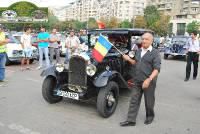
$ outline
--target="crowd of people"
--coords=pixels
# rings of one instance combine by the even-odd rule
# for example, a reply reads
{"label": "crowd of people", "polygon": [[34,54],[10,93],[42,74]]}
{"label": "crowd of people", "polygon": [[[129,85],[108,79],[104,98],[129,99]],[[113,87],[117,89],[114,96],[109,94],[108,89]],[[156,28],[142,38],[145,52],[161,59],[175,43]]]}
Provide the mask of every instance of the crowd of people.
{"label": "crowd of people", "polygon": [[[38,70],[47,68],[51,65],[57,64],[61,64],[60,49],[61,37],[56,33],[58,32],[56,28],[52,29],[51,33],[47,32],[45,28],[46,27],[42,27],[41,26],[40,31],[37,35],[37,40],[39,55],[39,66],[35,69],[39,69]],[[75,34],[75,30],[71,29],[68,36],[65,41],[66,52],[66,56],[64,62],[66,65],[69,61],[70,55],[71,55],[78,52],[82,50],[87,52],[88,48],[88,47],[85,42],[86,42],[86,30],[80,30],[80,31],[76,36]],[[32,39],[31,41],[32,35],[32,31],[31,27],[28,26],[24,28],[24,31],[20,41],[22,48],[23,52],[23,56],[21,60],[21,71],[28,70],[30,70],[30,61],[32,54],[32,48],[31,50],[32,44]],[[9,41],[9,39],[6,39],[5,32],[4,33],[5,27],[2,25],[0,25],[0,81],[3,81],[5,78],[5,72],[6,52],[6,45]],[[54,62],[54,58],[55,56],[56,60]]]}

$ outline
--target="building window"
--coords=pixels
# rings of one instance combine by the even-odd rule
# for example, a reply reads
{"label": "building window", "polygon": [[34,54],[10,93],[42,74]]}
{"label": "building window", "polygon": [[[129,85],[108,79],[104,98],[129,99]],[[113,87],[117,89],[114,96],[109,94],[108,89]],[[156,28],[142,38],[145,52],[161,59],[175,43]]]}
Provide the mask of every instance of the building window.
{"label": "building window", "polygon": [[184,23],[177,23],[177,35],[184,35],[185,34],[185,30],[186,24]]}

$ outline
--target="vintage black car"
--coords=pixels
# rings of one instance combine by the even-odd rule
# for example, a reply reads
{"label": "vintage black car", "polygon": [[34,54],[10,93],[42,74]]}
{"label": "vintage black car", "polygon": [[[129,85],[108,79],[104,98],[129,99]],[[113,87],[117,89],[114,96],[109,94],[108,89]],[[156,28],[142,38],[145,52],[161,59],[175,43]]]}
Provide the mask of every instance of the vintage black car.
{"label": "vintage black car", "polygon": [[63,97],[65,97],[77,100],[87,100],[91,98],[96,98],[97,110],[101,116],[106,118],[112,115],[115,110],[118,103],[119,94],[119,90],[124,89],[129,89],[132,85],[132,77],[130,74],[130,65],[122,59],[122,55],[114,48],[110,50],[104,59],[103,62],[99,63],[95,61],[91,54],[96,41],[99,35],[101,34],[107,37],[110,42],[111,42],[123,53],[129,54],[129,56],[133,58],[134,54],[131,50],[131,40],[132,36],[139,37],[144,33],[153,31],[141,29],[106,29],[102,30],[100,29],[98,30],[92,30],[88,31],[88,42],[89,50],[86,52],[82,52],[74,54],[70,59],[68,67],[61,65],[56,65],[49,68],[43,71],[41,75],[45,77],[42,87],[42,94],[45,100],[49,103],[56,103],[62,100]]}
{"label": "vintage black car", "polygon": [[186,44],[189,38],[188,36],[174,36],[171,41],[171,42],[166,43],[164,47],[164,59],[167,59],[169,55],[176,57],[174,56],[179,57],[177,56],[182,57],[185,59],[186,59]]}

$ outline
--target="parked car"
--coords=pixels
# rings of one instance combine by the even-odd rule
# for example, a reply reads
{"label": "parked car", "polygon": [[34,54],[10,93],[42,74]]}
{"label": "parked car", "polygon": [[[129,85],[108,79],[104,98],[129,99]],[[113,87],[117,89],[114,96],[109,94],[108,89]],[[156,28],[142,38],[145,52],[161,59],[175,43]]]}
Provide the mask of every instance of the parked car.
{"label": "parked car", "polygon": [[[6,60],[6,65],[8,65],[12,63],[12,62],[16,62],[21,61],[21,57],[22,58],[24,54],[23,53],[22,47],[20,41],[18,40],[12,35],[8,33],[6,33],[6,38],[10,39],[10,41],[6,46],[7,50],[6,55],[7,53]],[[35,60],[37,55],[38,55],[35,47],[32,47],[33,52],[32,57],[30,61],[30,63],[31,63]]]}
{"label": "parked car", "polygon": [[44,99],[50,104],[60,102],[64,97],[76,100],[88,100],[91,98],[96,98],[97,111],[101,116],[106,118],[112,115],[117,107],[119,96],[119,90],[128,89],[133,85],[132,81],[132,77],[129,72],[130,68],[130,64],[123,60],[122,56],[115,48],[111,48],[111,49],[101,63],[96,62],[96,61],[92,56],[92,50],[99,35],[101,34],[107,37],[109,41],[113,43],[122,53],[127,54],[133,59],[134,56],[131,50],[131,40],[132,36],[140,36],[147,31],[152,32],[153,31],[141,29],[105,29],[103,30],[92,30],[88,31],[88,40],[89,50],[83,53],[79,53],[71,56],[68,67],[61,64],[56,65],[50,67],[42,72],[41,76],[45,77],[42,87],[42,94]]}
{"label": "parked car", "polygon": [[167,59],[169,55],[176,57],[174,56],[178,57],[177,56],[181,57],[180,56],[186,59],[186,44],[188,40],[191,37],[185,36],[175,36],[173,37],[172,37],[171,41],[166,42],[164,45],[164,59]]}

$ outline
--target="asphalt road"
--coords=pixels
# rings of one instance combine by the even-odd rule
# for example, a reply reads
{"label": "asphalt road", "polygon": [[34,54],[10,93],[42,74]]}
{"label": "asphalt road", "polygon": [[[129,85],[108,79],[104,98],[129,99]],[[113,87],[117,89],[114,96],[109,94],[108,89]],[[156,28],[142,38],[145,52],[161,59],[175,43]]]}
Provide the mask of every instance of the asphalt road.
{"label": "asphalt road", "polygon": [[94,101],[84,102],[80,102],[66,99],[59,103],[50,105],[42,98],[41,89],[43,78],[39,77],[40,71],[36,70],[37,64],[32,64],[32,71],[20,71],[20,66],[16,65],[8,66],[6,72],[8,81],[4,84],[0,86],[0,134],[81,134],[123,134],[190,134],[199,134],[200,128],[200,90],[199,86],[200,80],[199,76],[196,80],[189,80],[188,82],[184,82],[185,70],[186,63],[183,61],[169,59],[171,60],[162,60],[162,68],[159,77],[156,90],[155,121],[149,125],[144,125],[145,115],[144,103],[142,100],[142,103],[137,120],[137,123],[135,127],[129,127],[123,128],[119,126],[119,122],[125,121],[128,108],[130,90],[121,92],[118,106],[113,116],[107,119],[105,119],[99,116],[96,110],[96,106]]}

